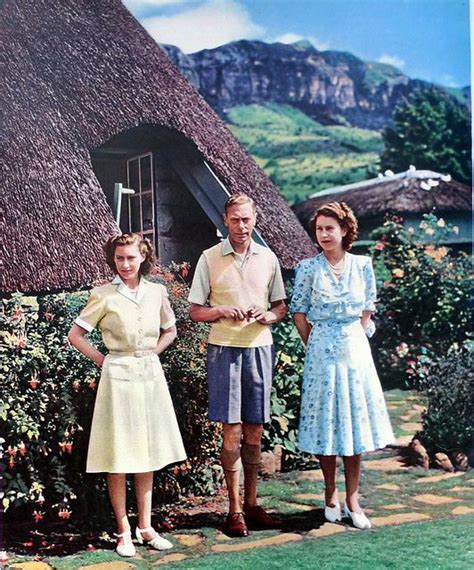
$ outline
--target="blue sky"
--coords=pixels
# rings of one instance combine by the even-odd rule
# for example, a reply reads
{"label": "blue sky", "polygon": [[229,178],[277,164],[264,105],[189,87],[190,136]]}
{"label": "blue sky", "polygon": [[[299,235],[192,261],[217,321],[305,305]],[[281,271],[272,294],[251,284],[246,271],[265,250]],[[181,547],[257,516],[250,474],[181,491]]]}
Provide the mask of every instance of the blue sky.
{"label": "blue sky", "polygon": [[267,42],[280,41],[287,43],[304,38],[309,39],[318,49],[348,51],[364,60],[391,63],[410,76],[453,87],[465,86],[470,83],[469,0],[122,0],[128,8],[157,41],[176,45],[188,53],[214,47],[240,39],[259,39]]}

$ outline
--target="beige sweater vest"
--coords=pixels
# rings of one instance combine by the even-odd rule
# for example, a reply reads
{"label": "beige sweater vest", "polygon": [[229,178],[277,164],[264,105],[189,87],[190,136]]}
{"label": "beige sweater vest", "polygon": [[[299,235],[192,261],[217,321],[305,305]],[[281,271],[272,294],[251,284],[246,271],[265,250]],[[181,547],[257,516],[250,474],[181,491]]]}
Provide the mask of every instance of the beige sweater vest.
{"label": "beige sweater vest", "polygon": [[[210,306],[220,306],[225,305],[236,306],[246,309],[253,305],[269,309],[269,290],[276,268],[277,261],[275,255],[265,247],[256,244],[257,253],[252,253],[242,269],[236,262],[232,254],[222,255],[221,250],[221,243],[203,252],[209,269],[210,285],[211,290],[209,300]],[[270,326],[261,324],[254,319],[246,319],[242,321],[235,321],[226,317],[212,323],[209,339],[209,343],[224,346],[240,347],[245,348],[271,345],[273,341]]]}

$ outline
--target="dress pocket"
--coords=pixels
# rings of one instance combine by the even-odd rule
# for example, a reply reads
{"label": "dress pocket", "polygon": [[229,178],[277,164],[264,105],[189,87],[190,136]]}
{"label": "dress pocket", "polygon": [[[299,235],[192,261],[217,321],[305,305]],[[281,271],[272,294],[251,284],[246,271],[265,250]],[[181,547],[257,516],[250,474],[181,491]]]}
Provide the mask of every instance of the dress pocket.
{"label": "dress pocket", "polygon": [[126,364],[119,363],[115,362],[109,362],[107,368],[106,372],[108,377],[115,380],[130,381],[131,374],[130,373],[130,367]]}

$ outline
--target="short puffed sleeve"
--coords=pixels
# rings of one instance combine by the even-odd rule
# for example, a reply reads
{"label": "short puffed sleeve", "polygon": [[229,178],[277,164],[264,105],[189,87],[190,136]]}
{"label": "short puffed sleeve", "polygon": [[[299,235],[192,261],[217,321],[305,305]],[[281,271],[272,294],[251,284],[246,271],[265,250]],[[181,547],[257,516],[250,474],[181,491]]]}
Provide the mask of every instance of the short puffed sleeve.
{"label": "short puffed sleeve", "polygon": [[173,326],[176,321],[174,313],[171,307],[167,290],[165,286],[161,285],[162,296],[162,300],[160,312],[160,329],[167,329]]}
{"label": "short puffed sleeve", "polygon": [[291,301],[289,309],[293,313],[302,313],[307,314],[310,308],[311,300],[312,287],[314,275],[314,264],[312,258],[299,263],[296,268],[296,274],[294,287]]}
{"label": "short puffed sleeve", "polygon": [[98,289],[93,289],[86,305],[78,317],[76,318],[75,323],[87,331],[90,332],[95,329],[98,324],[105,314],[105,298]]}
{"label": "short puffed sleeve", "polygon": [[376,281],[372,263],[372,261],[370,258],[366,258],[366,262],[364,266],[363,271],[365,286],[365,297],[364,310],[370,311],[374,312],[376,309],[375,305],[377,293],[376,290]]}

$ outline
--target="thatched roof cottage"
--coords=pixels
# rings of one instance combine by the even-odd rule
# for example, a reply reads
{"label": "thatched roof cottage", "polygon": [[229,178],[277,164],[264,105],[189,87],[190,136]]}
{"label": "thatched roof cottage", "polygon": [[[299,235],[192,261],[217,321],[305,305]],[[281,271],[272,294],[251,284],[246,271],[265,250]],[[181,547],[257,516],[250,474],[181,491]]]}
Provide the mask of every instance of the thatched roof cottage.
{"label": "thatched roof cottage", "polygon": [[312,235],[311,221],[316,210],[326,203],[337,200],[346,202],[354,211],[359,221],[359,241],[355,243],[355,247],[365,247],[370,243],[369,236],[371,231],[382,224],[387,213],[402,216],[405,226],[414,226],[420,223],[423,214],[433,212],[438,216],[459,227],[459,232],[449,243],[458,247],[467,247],[471,242],[472,201],[470,186],[452,180],[450,176],[426,170],[417,170],[412,166],[408,171],[397,174],[389,172],[377,178],[358,183],[327,189],[294,206],[294,211],[309,234]]}
{"label": "thatched roof cottage", "polygon": [[[83,288],[108,275],[100,247],[107,237],[119,231],[113,217],[121,204],[120,229],[142,232],[154,240],[161,262],[188,260],[195,263],[200,250],[217,242],[216,229],[222,231],[221,208],[228,195],[242,190],[254,198],[258,207],[258,238],[274,250],[284,268],[291,268],[302,258],[314,254],[314,246],[279,192],[230,133],[226,126],[171,63],[168,57],[118,0],[6,0],[0,4],[0,57],[3,71],[1,97],[4,120],[1,147],[2,166],[0,220],[0,290],[4,293],[15,291],[33,292]],[[121,185],[136,192],[118,199]]]}

